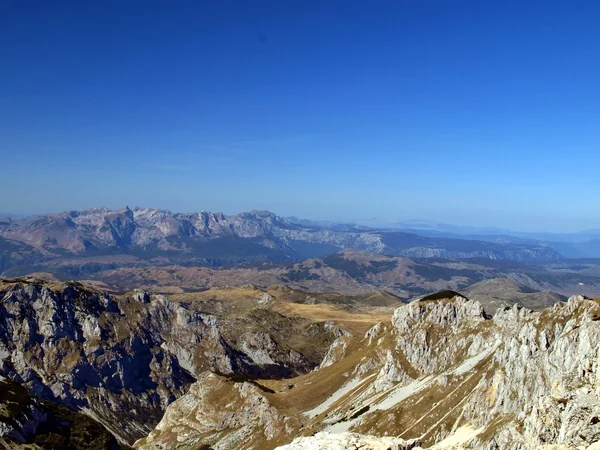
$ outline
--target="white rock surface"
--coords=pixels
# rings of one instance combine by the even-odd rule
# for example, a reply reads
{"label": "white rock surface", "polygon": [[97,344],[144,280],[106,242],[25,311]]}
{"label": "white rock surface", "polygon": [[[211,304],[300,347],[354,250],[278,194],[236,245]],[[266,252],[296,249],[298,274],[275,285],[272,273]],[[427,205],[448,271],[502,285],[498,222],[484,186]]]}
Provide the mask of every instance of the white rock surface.
{"label": "white rock surface", "polygon": [[297,438],[290,444],[278,447],[277,450],[383,450],[407,450],[416,449],[421,443],[417,440],[405,441],[404,439],[389,437],[380,437],[350,433],[341,433],[337,434],[322,432],[314,436],[308,437]]}

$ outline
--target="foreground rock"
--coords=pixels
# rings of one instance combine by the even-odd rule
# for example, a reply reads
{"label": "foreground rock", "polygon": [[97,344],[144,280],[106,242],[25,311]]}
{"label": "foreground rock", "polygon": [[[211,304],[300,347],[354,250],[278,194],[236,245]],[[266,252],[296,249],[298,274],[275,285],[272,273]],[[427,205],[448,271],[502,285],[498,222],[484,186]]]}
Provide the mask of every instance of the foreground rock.
{"label": "foreground rock", "polygon": [[[329,364],[308,375],[284,381],[257,381],[253,387],[208,377],[200,378],[188,395],[171,405],[160,424],[146,440],[135,443],[143,450],[172,448],[191,449],[203,444],[218,449],[271,449],[290,442],[295,438],[322,432],[338,434],[348,432],[376,436],[395,436],[404,440],[419,439],[423,448],[508,449],[569,448],[588,449],[600,440],[600,303],[577,296],[537,313],[517,306],[498,311],[492,319],[478,303],[456,296],[411,303],[396,310],[391,323],[378,324],[363,337],[351,339],[338,347],[344,349]],[[287,449],[304,448],[313,441],[298,440]],[[350,439],[349,435],[337,436],[319,435],[323,440]]]}
{"label": "foreground rock", "polygon": [[[287,332],[305,324],[299,318],[293,321],[280,314],[274,316],[265,310],[252,310],[248,317],[227,319],[225,329],[235,328],[234,341],[228,341],[221,332],[221,324],[216,316],[199,312],[170,301],[167,297],[136,291],[124,296],[113,296],[86,288],[76,283],[53,283],[18,280],[0,283],[0,374],[26,388],[29,392],[86,414],[101,423],[123,442],[130,444],[149,433],[161,419],[168,405],[187,392],[190,385],[206,371],[244,379],[282,377],[306,373],[318,365],[321,360],[310,359],[271,336],[267,331],[270,325],[281,326],[288,325]],[[323,348],[318,352],[310,345],[311,352],[325,354],[327,342],[332,342],[338,335],[325,324],[308,323],[311,335]]]}

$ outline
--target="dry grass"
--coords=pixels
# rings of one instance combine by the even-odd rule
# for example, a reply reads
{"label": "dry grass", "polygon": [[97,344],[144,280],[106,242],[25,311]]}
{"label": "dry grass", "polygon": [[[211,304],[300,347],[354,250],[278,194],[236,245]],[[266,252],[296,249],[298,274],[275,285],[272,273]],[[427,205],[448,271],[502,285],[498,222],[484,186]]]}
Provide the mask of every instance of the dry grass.
{"label": "dry grass", "polygon": [[[258,302],[259,297],[266,292],[262,289],[250,287],[241,288],[216,288],[205,291],[173,295],[169,298],[175,301],[188,303],[192,305],[205,305],[210,307],[213,302],[221,302],[228,312],[228,316],[244,314],[255,308],[267,308],[289,317],[301,317],[316,322],[331,321],[356,336],[361,336],[376,323],[389,321],[395,308],[389,307],[352,306],[341,304],[318,303],[314,304],[298,303],[292,302],[299,291],[291,292],[287,289],[269,289],[268,293],[273,297],[273,302],[264,305]],[[305,296],[315,295],[316,300],[327,299],[327,295],[301,293]]]}
{"label": "dry grass", "polygon": [[306,318],[313,321],[332,321],[356,336],[361,336],[370,328],[375,324],[379,322],[388,322],[391,318],[391,313],[381,314],[361,312],[351,312],[336,306],[324,304],[311,305],[282,302],[278,302],[277,306],[277,310],[284,315],[294,315]]}

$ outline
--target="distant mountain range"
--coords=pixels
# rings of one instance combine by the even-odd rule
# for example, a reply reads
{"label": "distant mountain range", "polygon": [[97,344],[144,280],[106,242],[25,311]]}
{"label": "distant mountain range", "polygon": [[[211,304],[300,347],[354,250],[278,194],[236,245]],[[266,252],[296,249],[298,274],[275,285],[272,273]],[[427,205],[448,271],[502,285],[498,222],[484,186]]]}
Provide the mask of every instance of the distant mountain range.
{"label": "distant mountain range", "polygon": [[426,220],[408,220],[390,224],[385,227],[389,229],[408,230],[435,231],[445,233],[460,235],[504,235],[544,241],[575,242],[581,242],[591,239],[600,239],[600,229],[592,229],[569,233],[524,231],[516,231],[504,228],[494,227],[463,226],[451,224],[431,222]]}
{"label": "distant mountain range", "polygon": [[421,220],[400,222],[389,227],[393,230],[413,233],[424,236],[435,237],[447,237],[459,239],[478,240],[499,243],[509,243],[548,246],[555,249],[563,256],[567,258],[600,258],[600,229],[594,229],[571,233],[525,232],[513,231],[505,229],[488,227],[472,227],[430,222]]}
{"label": "distant mountain range", "polygon": [[376,230],[349,224],[318,223],[292,218],[283,218],[267,211],[254,211],[228,216],[221,213],[202,212],[196,213],[173,213],[167,210],[125,207],[119,210],[98,208],[25,218],[0,220],[0,273],[18,275],[41,270],[55,272],[61,265],[85,264],[90,271],[126,266],[180,264],[218,267],[256,261],[299,260],[326,255],[348,248],[393,256],[460,259],[481,258],[535,262],[559,261],[562,255],[549,245],[514,242],[495,242],[420,235],[401,231]]}

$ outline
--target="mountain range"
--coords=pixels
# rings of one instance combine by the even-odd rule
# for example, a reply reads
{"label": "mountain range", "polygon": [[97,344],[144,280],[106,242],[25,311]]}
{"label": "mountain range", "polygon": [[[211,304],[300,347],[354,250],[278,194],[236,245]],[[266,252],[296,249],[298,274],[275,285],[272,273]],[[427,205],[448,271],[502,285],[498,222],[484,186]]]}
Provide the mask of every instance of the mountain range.
{"label": "mountain range", "polygon": [[352,225],[316,224],[296,219],[285,219],[267,211],[255,211],[229,216],[219,213],[174,213],[164,210],[126,207],[115,212],[104,207],[14,220],[9,218],[0,220],[0,271],[11,277],[37,271],[60,273],[62,266],[84,266],[87,272],[119,267],[152,266],[172,264],[219,267],[255,261],[273,261],[298,260],[326,255],[348,248],[393,256],[458,259],[481,258],[545,263],[562,260],[559,252],[547,245],[524,243],[503,243],[442,237],[431,237],[397,231],[367,229]]}
{"label": "mountain range", "polygon": [[387,229],[406,232],[431,237],[445,237],[459,239],[475,240],[499,243],[511,243],[548,246],[558,251],[564,258],[600,258],[600,230],[594,229],[571,233],[529,232],[514,231],[500,228],[459,226],[448,224],[433,223],[426,221],[406,221],[390,225]]}

